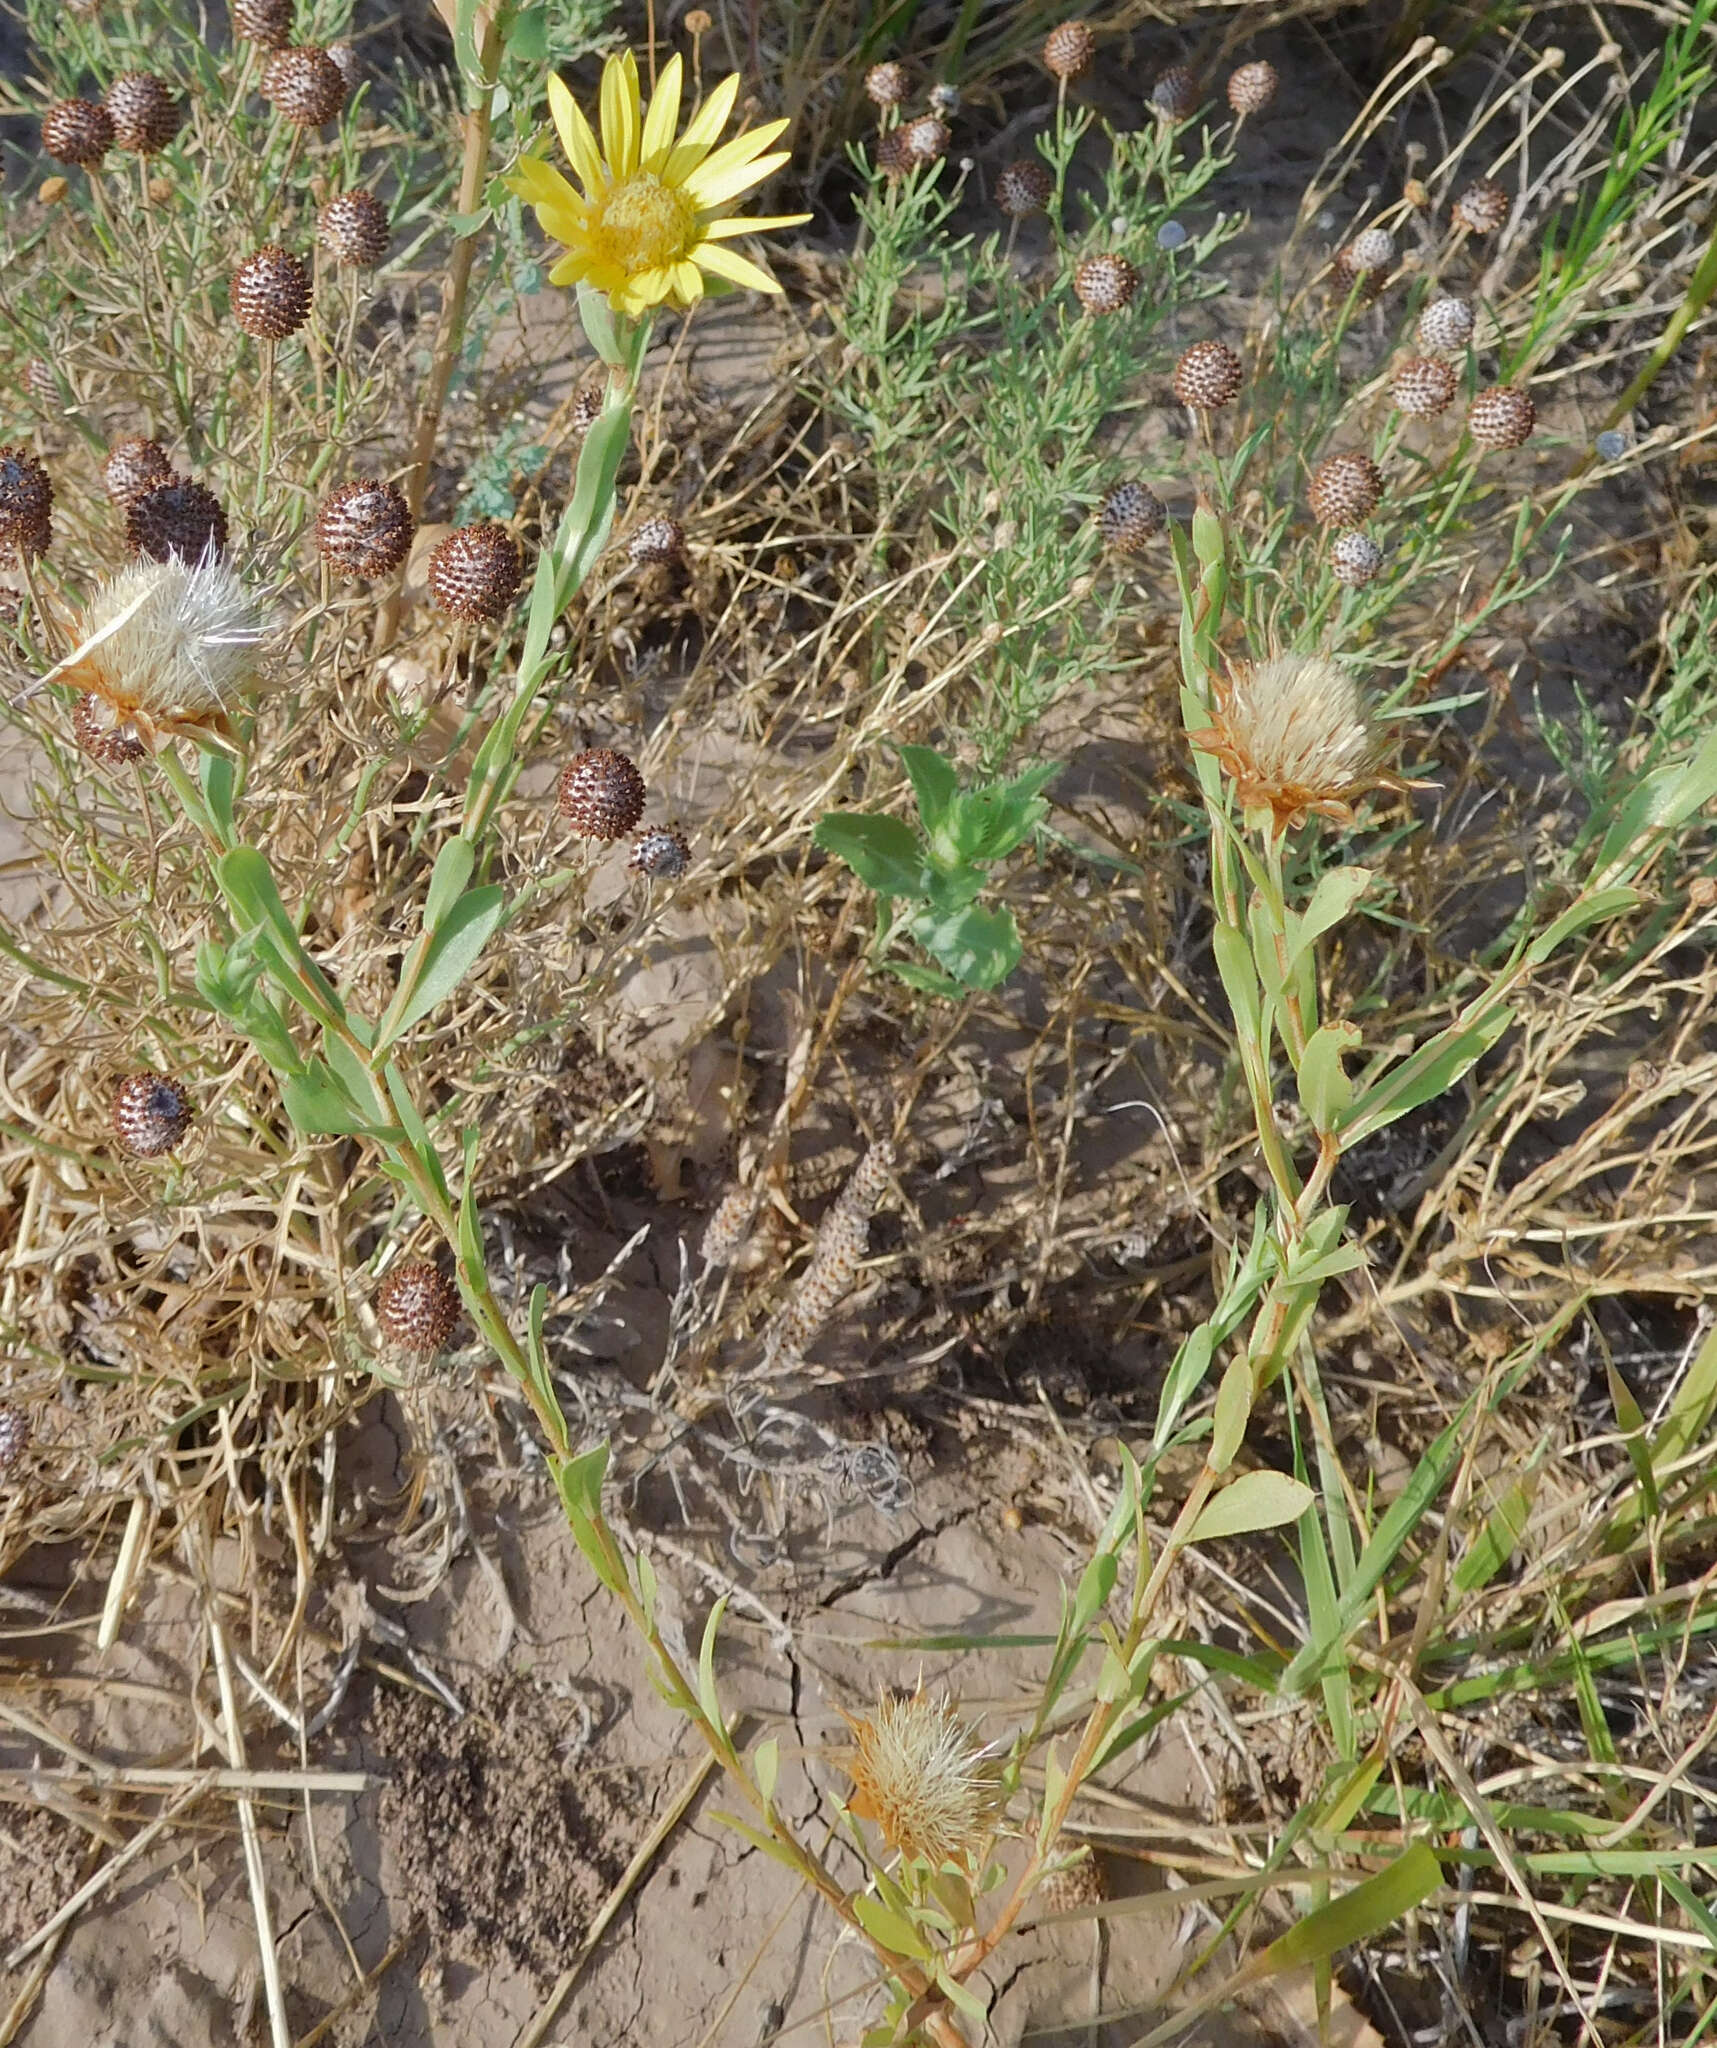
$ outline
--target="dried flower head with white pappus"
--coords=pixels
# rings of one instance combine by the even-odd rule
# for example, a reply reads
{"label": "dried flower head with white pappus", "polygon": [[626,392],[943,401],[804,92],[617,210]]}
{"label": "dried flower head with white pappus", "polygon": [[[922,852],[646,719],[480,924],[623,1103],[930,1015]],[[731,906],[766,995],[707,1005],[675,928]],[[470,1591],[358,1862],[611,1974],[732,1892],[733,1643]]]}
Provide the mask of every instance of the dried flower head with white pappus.
{"label": "dried flower head with white pappus", "polygon": [[947,1697],[929,1698],[921,1687],[913,1693],[882,1693],[872,1714],[861,1719],[846,1714],[855,1742],[839,1761],[854,1785],[848,1808],[857,1818],[874,1822],[892,1849],[939,1869],[950,1864],[967,1873],[975,1868],[997,1828],[1004,1806],[999,1753],[981,1744]]}
{"label": "dried flower head with white pappus", "polygon": [[81,620],[81,642],[47,678],[99,698],[117,720],[134,729],[152,747],[161,732],[191,728],[220,729],[230,707],[260,684],[258,649],[267,625],[263,612],[234,571],[211,552],[194,564],[177,559],[138,562],[100,586]]}
{"label": "dried flower head with white pappus", "polygon": [[1193,744],[1216,757],[1232,780],[1245,810],[1270,810],[1280,833],[1313,813],[1341,823],[1352,822],[1354,800],[1372,789],[1409,786],[1382,766],[1389,748],[1362,687],[1351,671],[1322,655],[1276,655],[1260,663],[1239,662],[1214,679],[1211,700],[1212,726],[1189,735]]}

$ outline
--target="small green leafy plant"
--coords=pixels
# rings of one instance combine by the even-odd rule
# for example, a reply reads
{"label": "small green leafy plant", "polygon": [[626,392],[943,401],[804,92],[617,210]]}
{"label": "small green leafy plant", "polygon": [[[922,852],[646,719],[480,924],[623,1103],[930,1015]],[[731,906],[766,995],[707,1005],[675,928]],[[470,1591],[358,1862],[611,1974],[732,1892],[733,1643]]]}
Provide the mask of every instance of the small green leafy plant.
{"label": "small green leafy plant", "polygon": [[[1029,840],[1048,811],[1040,792],[1057,771],[1056,763],[1040,764],[1013,778],[962,790],[953,764],[933,748],[907,745],[898,750],[918,800],[918,830],[900,818],[880,813],[831,813],[818,820],[815,843],[844,861],[877,896],[876,955],[879,963],[911,986],[946,997],[995,987],[1018,965],[1023,947],[1012,911],[987,907],[977,900],[990,878],[989,868]],[[913,959],[883,957],[904,934],[939,964],[933,968]]]}

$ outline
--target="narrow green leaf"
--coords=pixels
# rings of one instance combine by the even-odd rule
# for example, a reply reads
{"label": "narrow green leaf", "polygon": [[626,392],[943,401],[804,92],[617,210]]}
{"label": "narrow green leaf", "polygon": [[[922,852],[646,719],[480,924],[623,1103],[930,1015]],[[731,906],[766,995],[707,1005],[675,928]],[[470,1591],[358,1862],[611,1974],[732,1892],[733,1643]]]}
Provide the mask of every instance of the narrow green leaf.
{"label": "narrow green leaf", "polygon": [[638,1551],[634,1565],[639,1602],[647,1625],[653,1627],[659,1596],[659,1581],[653,1565],[646,1552]]}
{"label": "narrow green leaf", "polygon": [[724,1809],[711,1809],[711,1819],[731,1829],[764,1854],[798,1876],[804,1876],[800,1864],[784,1845],[766,1832]]}
{"label": "narrow green leaf", "polygon": [[594,1523],[602,1520],[601,1494],[610,1456],[609,1447],[605,1442],[586,1452],[568,1459],[558,1468],[558,1485],[562,1500],[569,1512],[576,1512]]}
{"label": "narrow green leaf", "polygon": [[698,1696],[705,1715],[712,1728],[720,1732],[725,1726],[714,1673],[714,1658],[720,1626],[728,1603],[728,1595],[723,1595],[714,1605],[707,1620],[700,1648],[698,1674]]}
{"label": "narrow green leaf", "polygon": [[324,1061],[312,1061],[302,1074],[282,1076],[279,1081],[283,1105],[296,1130],[307,1135],[371,1135],[373,1124]]}
{"label": "narrow green leaf", "polygon": [[751,1753],[753,1778],[765,1807],[772,1806],[778,1779],[780,1754],[778,1738],[771,1737],[758,1741]]}
{"label": "narrow green leaf", "polygon": [[468,885],[475,861],[475,847],[463,838],[456,837],[447,841],[437,855],[426,895],[422,921],[424,932],[434,934]]}
{"label": "narrow green leaf", "polygon": [[236,793],[236,771],[232,759],[212,746],[200,748],[198,765],[201,788],[210,817],[222,841],[230,846],[236,832],[234,813]]}
{"label": "narrow green leaf", "polygon": [[1288,951],[1290,969],[1326,933],[1344,921],[1360,901],[1373,878],[1373,871],[1359,866],[1344,865],[1331,868],[1321,876],[1304,911],[1290,914]]}
{"label": "narrow green leaf", "polygon": [[914,788],[920,817],[926,833],[934,834],[946,815],[958,792],[957,776],[953,765],[933,748],[902,744],[899,754]]}
{"label": "narrow green leaf", "polygon": [[1453,1025],[1368,1086],[1356,1100],[1343,1125],[1343,1138],[1348,1147],[1373,1134],[1448,1090],[1494,1046],[1514,1021],[1513,1008],[1505,1004],[1469,1026]]}
{"label": "narrow green leaf", "polygon": [[1528,1521],[1538,1482],[1536,1469],[1510,1484],[1451,1576],[1454,1588],[1465,1595],[1479,1591],[1503,1570],[1515,1552]]}
{"label": "narrow green leaf", "polygon": [[1271,1470],[1255,1470],[1240,1475],[1209,1502],[1193,1527],[1189,1540],[1196,1543],[1274,1528],[1297,1519],[1316,1498],[1311,1488],[1292,1476]]}
{"label": "narrow green leaf", "polygon": [[1440,1888],[1443,1874],[1438,1859],[1425,1843],[1415,1842],[1384,1870],[1361,1882],[1340,1898],[1308,1915],[1267,1947],[1256,1968],[1258,1975],[1272,1975],[1330,1961],[1339,1953],[1391,1927]]}
{"label": "narrow green leaf", "polygon": [[1118,1575],[1117,1559],[1111,1551],[1099,1550],[1091,1559],[1082,1575],[1073,1603],[1071,1633],[1076,1638],[1088,1631],[1095,1618],[1108,1601]]}
{"label": "narrow green leaf", "polygon": [[1594,924],[1636,907],[1644,900],[1640,890],[1627,886],[1617,886],[1584,895],[1557,918],[1528,946],[1524,959],[1532,965],[1541,964],[1572,936]]}
{"label": "narrow green leaf", "polygon": [[889,1954],[922,1961],[932,1953],[925,1940],[905,1917],[883,1905],[878,1899],[859,1893],[851,1901],[854,1914],[867,1934]]}
{"label": "narrow green leaf", "polygon": [[1218,1390],[1214,1411],[1212,1439],[1207,1461],[1214,1472],[1223,1473],[1229,1468],[1244,1439],[1254,1397],[1253,1378],[1250,1363],[1245,1357],[1237,1357],[1228,1365]]}
{"label": "narrow green leaf", "polygon": [[505,896],[499,884],[470,890],[459,899],[428,943],[412,982],[403,984],[379,1029],[377,1051],[400,1036],[450,996],[474,966],[505,911]]}
{"label": "narrow green leaf", "polygon": [[1226,997],[1237,1024],[1244,1033],[1255,1039],[1262,1037],[1262,1016],[1260,988],[1252,953],[1245,934],[1235,927],[1219,921],[1213,930],[1213,950]]}

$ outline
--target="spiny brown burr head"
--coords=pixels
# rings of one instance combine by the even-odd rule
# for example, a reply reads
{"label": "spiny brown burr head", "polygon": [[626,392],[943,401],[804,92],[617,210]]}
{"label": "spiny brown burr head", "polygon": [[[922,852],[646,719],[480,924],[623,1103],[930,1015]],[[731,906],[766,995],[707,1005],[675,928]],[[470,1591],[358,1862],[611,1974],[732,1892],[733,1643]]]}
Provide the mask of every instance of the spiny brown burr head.
{"label": "spiny brown burr head", "polygon": [[260,89],[263,96],[288,123],[305,128],[320,127],[338,116],[345,104],[347,88],[344,76],[325,48],[317,45],[301,45],[277,50],[270,56],[264,70]]}
{"label": "spiny brown burr head", "polygon": [[32,1438],[32,1430],[28,1416],[22,1409],[10,1403],[0,1404],[0,1476],[8,1473],[27,1452]]}
{"label": "spiny brown burr head", "polygon": [[563,768],[558,787],[558,811],[580,836],[607,841],[619,839],[637,826],[645,805],[646,787],[640,772],[630,757],[613,749],[597,748],[579,754]]}
{"label": "spiny brown burr head", "polygon": [[191,1099],[177,1081],[148,1070],[124,1076],[116,1086],[112,1106],[112,1124],[121,1147],[137,1158],[152,1159],[171,1153],[189,1130],[193,1113]]}
{"label": "spiny brown burr head", "polygon": [[457,1287],[431,1260],[411,1258],[390,1268],[378,1285],[374,1298],[375,1311],[386,1341],[399,1350],[428,1355],[443,1349],[460,1323],[461,1303]]}
{"label": "spiny brown burr head", "polygon": [[367,190],[354,190],[335,195],[322,206],[317,216],[317,239],[339,265],[371,269],[386,257],[390,239],[387,209],[381,200]]}
{"label": "spiny brown burr head", "polygon": [[308,318],[312,295],[310,272],[300,258],[277,244],[266,244],[247,257],[231,275],[230,296],[233,317],[241,329],[253,338],[279,341],[296,332]]}
{"label": "spiny brown burr head", "polygon": [[1451,210],[1454,223],[1477,235],[1487,235],[1501,228],[1509,215],[1509,198],[1506,188],[1493,179],[1481,178],[1469,185],[1455,199]]}
{"label": "spiny brown burr head", "polygon": [[228,521],[217,496],[195,480],[175,475],[138,493],[127,506],[126,537],[132,552],[162,562],[176,559],[194,566],[208,554],[223,555],[228,543]]}
{"label": "spiny brown burr head", "polygon": [[1239,66],[1230,74],[1226,89],[1227,102],[1235,113],[1244,117],[1260,114],[1270,106],[1277,92],[1279,81],[1275,67],[1266,60],[1253,60]]}
{"label": "spiny brown burr head", "polygon": [[1536,420],[1536,408],[1531,396],[1518,386],[1495,386],[1479,392],[1473,399],[1467,418],[1467,430],[1472,440],[1481,448],[1510,449],[1523,445],[1532,434]]}
{"label": "spiny brown burr head", "polygon": [[1397,365],[1391,383],[1392,401],[1397,410],[1411,417],[1427,418],[1439,415],[1448,407],[1456,394],[1458,379],[1455,369],[1439,357],[1408,357]]}
{"label": "spiny brown burr head", "polygon": [[230,0],[230,20],[235,36],[254,42],[271,51],[288,47],[292,39],[294,0]]}
{"label": "spiny brown burr head", "polygon": [[1088,1853],[1078,1861],[1049,1875],[1039,1887],[1036,1896],[1037,1905],[1044,1915],[1066,1913],[1103,1904],[1111,1895],[1105,1869],[1094,1853]]}
{"label": "spiny brown burr head", "polygon": [[677,828],[657,826],[643,831],[632,848],[627,864],[629,870],[651,879],[675,880],[684,875],[691,862],[692,852],[688,839]]}
{"label": "spiny brown burr head", "polygon": [[51,515],[54,495],[51,481],[44,466],[23,446],[0,446],[0,549],[38,555],[46,551],[51,535]]}
{"label": "spiny brown burr head", "polygon": [[1347,245],[1346,254],[1349,265],[1356,271],[1387,271],[1395,261],[1396,245],[1394,236],[1386,229],[1374,226],[1363,230]]}
{"label": "spiny brown burr head", "polygon": [[104,96],[104,105],[111,119],[119,147],[138,154],[150,155],[166,147],[178,133],[185,117],[185,107],[162,78],[146,72],[126,72],[113,79]]}
{"label": "spiny brown burr head", "polygon": [[387,252],[387,209],[373,193],[336,193],[316,216],[316,239],[337,262],[358,270],[373,270]]}
{"label": "spiny brown burr head", "polygon": [[906,66],[896,61],[889,60],[872,65],[865,75],[865,91],[870,100],[880,108],[898,107],[907,99],[911,90],[911,78]]}
{"label": "spiny brown burr head", "polygon": [[1240,358],[1227,344],[1213,339],[1196,343],[1183,352],[1177,363],[1173,378],[1174,393],[1180,403],[1194,410],[1215,410],[1231,404],[1240,390],[1243,372]]}
{"label": "spiny brown burr head", "polygon": [[1051,75],[1062,81],[1071,81],[1083,75],[1091,67],[1095,52],[1095,39],[1089,25],[1082,20],[1069,20],[1050,30],[1043,47],[1042,62]]}
{"label": "spiny brown burr head", "polygon": [[995,198],[999,211],[1012,218],[1022,218],[1045,210],[1053,194],[1054,186],[1053,177],[1047,165],[1040,160],[1025,159],[1009,163],[998,176],[995,187]]}
{"label": "spiny brown burr head", "polygon": [[144,491],[172,479],[174,473],[166,451],[152,438],[130,435],[114,443],[103,466],[103,483],[111,500],[120,505],[128,504]]}
{"label": "spiny brown burr head", "polygon": [[475,622],[500,619],[509,610],[523,579],[523,564],[518,545],[504,526],[489,522],[453,530],[437,544],[429,560],[429,581],[433,598],[440,609],[453,618]]}
{"label": "spiny brown burr head", "polygon": [[73,731],[80,749],[105,766],[116,767],[148,758],[152,751],[150,744],[136,724],[118,714],[105,699],[89,691],[79,695],[73,709]]}
{"label": "spiny brown burr head", "polygon": [[1127,480],[1113,487],[1104,498],[1098,511],[1098,525],[1105,543],[1119,553],[1129,555],[1143,552],[1148,544],[1165,526],[1167,514],[1165,505],[1146,485],[1136,480]]}
{"label": "spiny brown burr head", "polygon": [[114,121],[105,106],[83,99],[74,98],[58,102],[45,110],[41,125],[42,146],[48,155],[62,163],[86,166],[97,163],[116,140]]}
{"label": "spiny brown burr head", "polygon": [[679,521],[666,515],[657,515],[645,519],[634,531],[628,542],[628,555],[633,565],[670,564],[684,558],[686,539],[684,529]]}
{"label": "spiny brown burr head", "polygon": [[1154,82],[1150,94],[1150,105],[1157,115],[1171,121],[1185,121],[1196,111],[1200,101],[1200,93],[1196,75],[1189,66],[1177,65],[1165,69]]}
{"label": "spiny brown burr head", "polygon": [[896,127],[877,136],[873,145],[873,157],[877,170],[892,181],[904,175],[915,166],[915,160],[907,148],[903,129]]}
{"label": "spiny brown burr head", "polygon": [[1451,296],[1441,296],[1430,301],[1421,312],[1418,324],[1420,345],[1428,350],[1453,351],[1465,348],[1474,331],[1474,315],[1468,303]]}
{"label": "spiny brown burr head", "polygon": [[320,555],[333,568],[348,576],[368,578],[383,576],[400,567],[409,554],[414,527],[406,497],[393,483],[380,480],[357,479],[338,486],[323,499],[316,518],[315,541]]}
{"label": "spiny brown burr head", "polygon": [[952,139],[948,125],[934,114],[926,114],[904,124],[899,131],[903,149],[910,165],[921,166],[936,162],[946,154]]}
{"label": "spiny brown burr head", "polygon": [[1336,306],[1345,305],[1351,297],[1360,308],[1369,306],[1382,296],[1390,281],[1390,273],[1387,267],[1365,267],[1355,263],[1351,250],[1344,247],[1334,256],[1329,275],[1330,290]]}
{"label": "spiny brown burr head", "polygon": [[1370,537],[1360,532],[1346,531],[1335,535],[1330,543],[1329,559],[1332,576],[1341,584],[1358,587],[1369,583],[1382,571],[1383,552]]}
{"label": "spiny brown burr head", "polygon": [[1076,267],[1073,278],[1074,292],[1083,311],[1095,315],[1108,315],[1122,311],[1131,305],[1140,281],[1137,269],[1126,257],[1112,253],[1100,253],[1085,258]]}
{"label": "spiny brown burr head", "polygon": [[1358,451],[1343,451],[1324,458],[1313,470],[1307,494],[1314,515],[1322,524],[1346,527],[1357,525],[1375,509],[1383,494],[1384,476],[1370,456]]}

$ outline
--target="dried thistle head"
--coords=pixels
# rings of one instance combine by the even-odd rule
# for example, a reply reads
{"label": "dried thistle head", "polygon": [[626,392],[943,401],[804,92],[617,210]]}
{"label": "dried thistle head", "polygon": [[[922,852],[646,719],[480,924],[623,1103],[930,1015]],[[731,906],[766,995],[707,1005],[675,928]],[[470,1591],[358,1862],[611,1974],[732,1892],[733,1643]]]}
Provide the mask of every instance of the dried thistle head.
{"label": "dried thistle head", "polygon": [[1005,1801],[1001,1785],[1001,1760],[996,1751],[981,1744],[947,1697],[929,1697],[920,1686],[913,1694],[881,1693],[873,1713],[860,1719],[844,1714],[855,1740],[840,1762],[854,1787],[848,1808],[856,1817],[873,1822],[893,1849],[940,1869],[948,1864],[968,1873],[975,1868],[1000,1821]]}
{"label": "dried thistle head", "polygon": [[228,706],[258,683],[257,649],[266,626],[262,612],[235,573],[212,553],[193,565],[176,559],[139,562],[100,586],[84,615],[81,644],[52,673],[51,679],[98,697],[119,723],[151,743],[158,731],[219,725]]}
{"label": "dried thistle head", "polygon": [[1314,813],[1344,824],[1353,821],[1353,801],[1375,787],[1401,789],[1408,785],[1382,767],[1388,747],[1361,686],[1351,671],[1322,655],[1276,655],[1260,663],[1239,662],[1213,681],[1210,728],[1190,735],[1192,743],[1216,758],[1232,779],[1242,806],[1248,811],[1269,809],[1280,833]]}

